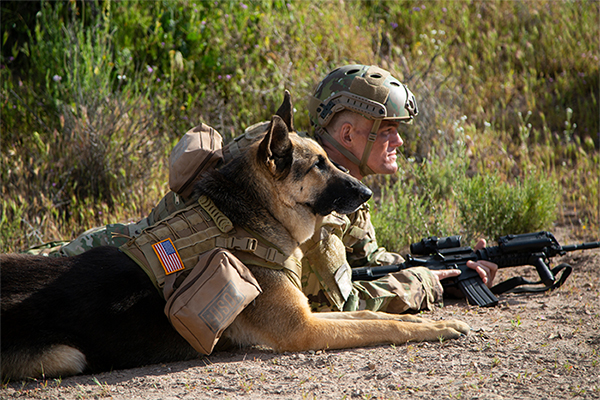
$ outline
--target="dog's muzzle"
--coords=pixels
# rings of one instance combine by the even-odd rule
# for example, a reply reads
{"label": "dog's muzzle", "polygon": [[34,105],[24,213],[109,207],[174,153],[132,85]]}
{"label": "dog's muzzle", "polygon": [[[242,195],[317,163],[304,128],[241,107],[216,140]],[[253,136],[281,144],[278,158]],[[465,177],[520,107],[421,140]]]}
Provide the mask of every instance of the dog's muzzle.
{"label": "dog's muzzle", "polygon": [[343,214],[349,214],[355,211],[365,202],[370,199],[372,195],[372,191],[366,186],[359,181],[349,176],[343,176],[328,185],[326,190],[323,191],[316,200],[313,206],[313,210],[318,214],[324,216],[329,214],[333,211]]}

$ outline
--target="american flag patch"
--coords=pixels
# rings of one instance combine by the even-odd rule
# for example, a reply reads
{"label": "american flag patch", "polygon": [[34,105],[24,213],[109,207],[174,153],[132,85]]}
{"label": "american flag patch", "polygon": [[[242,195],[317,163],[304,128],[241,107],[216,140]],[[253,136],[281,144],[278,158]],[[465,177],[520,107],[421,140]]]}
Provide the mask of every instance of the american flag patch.
{"label": "american flag patch", "polygon": [[185,268],[181,259],[170,238],[166,239],[153,245],[152,246],[160,261],[165,271],[166,275],[182,270]]}

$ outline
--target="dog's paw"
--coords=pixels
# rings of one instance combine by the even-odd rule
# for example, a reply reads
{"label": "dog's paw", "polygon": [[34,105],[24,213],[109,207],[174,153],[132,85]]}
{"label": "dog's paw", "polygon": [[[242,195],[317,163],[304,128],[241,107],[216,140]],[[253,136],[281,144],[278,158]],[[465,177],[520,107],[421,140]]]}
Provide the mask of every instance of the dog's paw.
{"label": "dog's paw", "polygon": [[434,323],[435,329],[437,331],[435,340],[438,339],[456,339],[462,335],[466,335],[469,333],[470,329],[469,325],[461,321],[455,320],[450,320],[448,321],[439,321]]}
{"label": "dog's paw", "polygon": [[471,330],[470,326],[466,323],[461,321],[455,320],[450,320],[452,321],[448,321],[451,327],[462,334],[467,335],[470,331]]}

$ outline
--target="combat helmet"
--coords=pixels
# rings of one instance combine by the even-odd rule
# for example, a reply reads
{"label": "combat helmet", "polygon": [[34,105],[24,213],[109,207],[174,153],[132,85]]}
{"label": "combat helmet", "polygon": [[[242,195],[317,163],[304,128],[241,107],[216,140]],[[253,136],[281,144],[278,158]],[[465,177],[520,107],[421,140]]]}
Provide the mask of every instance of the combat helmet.
{"label": "combat helmet", "polygon": [[[361,65],[357,64],[340,67],[329,73],[318,85],[313,95],[309,99],[309,111],[311,123],[314,127],[316,137],[322,140],[326,140],[354,163],[358,165],[363,176],[375,173],[366,164],[382,120],[397,120],[409,123],[418,113],[416,99],[410,90],[387,71],[375,66]],[[368,140],[360,160],[340,144],[328,133],[326,128],[336,114],[344,110],[350,110],[374,121]]]}

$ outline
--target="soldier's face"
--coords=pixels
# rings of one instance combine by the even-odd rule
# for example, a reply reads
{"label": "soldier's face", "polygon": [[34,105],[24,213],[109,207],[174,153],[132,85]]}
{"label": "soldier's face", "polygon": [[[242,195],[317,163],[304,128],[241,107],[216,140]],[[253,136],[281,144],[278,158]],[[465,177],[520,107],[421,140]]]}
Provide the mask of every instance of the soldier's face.
{"label": "soldier's face", "polygon": [[[367,164],[376,174],[394,174],[398,170],[396,150],[404,143],[398,132],[400,122],[391,120],[387,121],[383,120],[377,133],[377,137],[372,147]],[[357,128],[360,132],[359,138],[363,150],[366,145],[369,133],[374,121],[363,119]]]}

